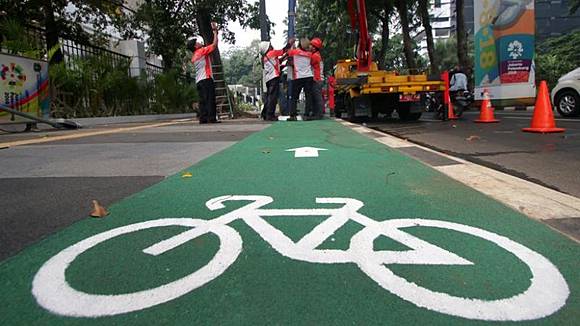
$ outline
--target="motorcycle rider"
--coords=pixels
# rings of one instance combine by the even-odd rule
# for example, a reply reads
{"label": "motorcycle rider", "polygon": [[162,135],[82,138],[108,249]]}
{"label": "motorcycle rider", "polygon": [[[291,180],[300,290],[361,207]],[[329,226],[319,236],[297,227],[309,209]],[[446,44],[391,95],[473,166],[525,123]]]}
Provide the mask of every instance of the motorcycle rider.
{"label": "motorcycle rider", "polygon": [[466,75],[463,71],[460,66],[456,66],[455,70],[454,71],[450,80],[450,92],[456,93],[456,92],[460,91],[464,91],[468,90],[467,76]]}

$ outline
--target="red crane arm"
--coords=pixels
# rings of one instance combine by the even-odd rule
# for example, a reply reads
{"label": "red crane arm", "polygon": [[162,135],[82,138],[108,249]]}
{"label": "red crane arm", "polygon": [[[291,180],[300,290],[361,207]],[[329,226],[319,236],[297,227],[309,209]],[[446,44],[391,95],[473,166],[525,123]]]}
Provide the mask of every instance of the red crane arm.
{"label": "red crane arm", "polygon": [[348,10],[351,21],[351,27],[353,30],[358,30],[357,62],[357,70],[365,72],[369,71],[372,61],[372,42],[368,30],[366,11],[366,4],[365,0],[348,0],[347,7],[348,5]]}

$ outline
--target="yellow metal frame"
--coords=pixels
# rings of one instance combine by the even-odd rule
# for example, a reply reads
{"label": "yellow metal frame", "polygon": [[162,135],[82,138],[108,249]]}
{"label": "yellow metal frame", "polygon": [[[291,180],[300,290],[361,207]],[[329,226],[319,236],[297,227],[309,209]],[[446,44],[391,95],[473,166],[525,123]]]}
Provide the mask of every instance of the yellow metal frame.
{"label": "yellow metal frame", "polygon": [[369,72],[362,73],[356,70],[357,66],[356,60],[339,60],[336,66],[335,77],[339,85],[341,79],[347,79],[354,80],[362,77],[366,79],[366,83],[361,85],[357,84],[342,84],[337,87],[337,91],[350,93],[351,98],[362,95],[401,93],[407,95],[413,95],[419,92],[432,92],[445,90],[445,85],[443,81],[429,81],[426,74],[408,75],[399,75],[395,72],[378,70],[376,63],[372,64]]}

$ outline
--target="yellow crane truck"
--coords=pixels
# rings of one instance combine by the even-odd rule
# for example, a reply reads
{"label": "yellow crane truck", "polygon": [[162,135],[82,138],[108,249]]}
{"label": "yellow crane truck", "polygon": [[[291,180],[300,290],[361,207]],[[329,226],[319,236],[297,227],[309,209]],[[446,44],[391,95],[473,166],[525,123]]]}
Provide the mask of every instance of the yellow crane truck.
{"label": "yellow crane truck", "polygon": [[335,93],[335,117],[345,117],[351,121],[375,118],[380,114],[391,115],[395,110],[402,121],[418,120],[425,109],[424,93],[443,92],[447,84],[438,77],[434,78],[425,74],[409,75],[400,75],[396,72],[379,70],[376,62],[372,61],[372,44],[367,25],[365,0],[348,0],[348,7],[352,28],[358,30],[358,41],[356,59],[339,60],[335,67],[334,76],[336,80]]}

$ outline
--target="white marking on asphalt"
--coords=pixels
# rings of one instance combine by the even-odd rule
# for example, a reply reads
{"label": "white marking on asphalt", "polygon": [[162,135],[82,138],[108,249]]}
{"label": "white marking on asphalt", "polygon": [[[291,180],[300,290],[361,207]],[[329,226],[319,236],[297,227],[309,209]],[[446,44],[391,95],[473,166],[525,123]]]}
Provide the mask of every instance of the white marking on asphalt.
{"label": "white marking on asphalt", "polygon": [[311,147],[303,147],[299,148],[289,149],[285,151],[294,152],[295,152],[294,157],[297,158],[303,158],[318,157],[319,155],[318,151],[326,151],[327,149]]}
{"label": "white marking on asphalt", "polygon": [[[565,305],[570,292],[567,283],[556,267],[543,256],[503,236],[477,228],[445,221],[421,219],[392,219],[379,222],[357,212],[365,203],[351,198],[317,198],[317,204],[343,204],[343,207],[328,209],[267,209],[261,208],[273,202],[270,196],[241,196],[229,195],[210,199],[205,205],[212,210],[224,208],[225,201],[251,201],[244,206],[212,220],[184,219],[162,219],[133,224],[106,231],[83,240],[65,249],[47,261],[35,275],[32,286],[32,292],[39,305],[56,314],[77,317],[95,317],[116,315],[148,308],[175,299],[200,287],[221,275],[235,262],[242,249],[242,240],[239,234],[228,224],[235,220],[242,220],[283,256],[296,260],[317,263],[354,263],[373,280],[386,290],[422,308],[470,319],[498,321],[515,321],[539,319],[551,315]],[[143,251],[155,255],[161,254],[206,233],[215,233],[221,242],[218,251],[207,265],[187,276],[159,287],[126,294],[114,295],[99,295],[86,293],[73,289],[66,280],[66,269],[77,257],[100,243],[119,236],[145,229],[167,226],[184,226],[192,229],[155,244]],[[511,253],[528,266],[532,275],[529,288],[509,298],[494,300],[484,300],[460,297],[427,289],[394,274],[386,265],[393,264],[430,265],[473,265],[474,263],[401,230],[410,227],[422,227],[446,229],[475,236],[489,241]],[[303,216],[328,216],[327,220],[320,224],[296,243],[268,222],[264,217],[289,216],[298,213]],[[349,250],[314,249],[328,239],[340,228],[350,220],[360,224],[365,227],[351,238]],[[411,249],[403,251],[374,250],[374,240],[381,236],[389,237]]]}

